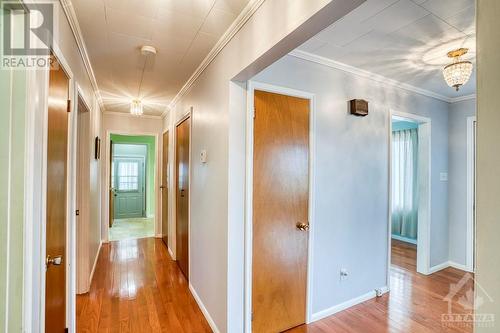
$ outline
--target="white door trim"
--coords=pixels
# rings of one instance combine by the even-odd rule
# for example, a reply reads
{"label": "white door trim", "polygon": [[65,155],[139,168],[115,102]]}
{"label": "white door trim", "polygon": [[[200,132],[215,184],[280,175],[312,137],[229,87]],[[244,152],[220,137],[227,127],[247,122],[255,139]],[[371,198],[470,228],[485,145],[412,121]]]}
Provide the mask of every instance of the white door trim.
{"label": "white door trim", "polygon": [[315,150],[315,94],[303,91],[252,81],[248,81],[247,92],[246,135],[246,176],[245,195],[246,199],[245,208],[245,230],[244,234],[245,244],[244,267],[245,265],[244,288],[244,333],[252,333],[251,319],[252,305],[252,238],[253,216],[252,212],[253,202],[253,166],[254,110],[254,91],[258,90],[281,94],[308,99],[310,100],[309,154],[309,207],[308,211],[310,228],[308,235],[308,253],[307,272],[306,295],[306,323],[312,322],[312,296],[313,284],[312,280],[313,264],[314,222],[314,192],[315,174],[314,170]]}
{"label": "white door trim", "polygon": [[476,116],[467,117],[467,228],[466,251],[466,269],[470,272],[474,272],[475,265],[474,261],[475,243],[474,245],[475,231],[475,208],[474,210],[475,202],[475,169],[476,143],[474,127],[476,120]]}
{"label": "white door trim", "polygon": [[431,147],[431,119],[409,113],[397,111],[391,109],[389,113],[389,134],[388,140],[389,142],[389,159],[388,163],[389,169],[389,192],[388,237],[388,243],[387,286],[390,287],[391,248],[392,228],[392,130],[392,119],[397,118],[409,120],[418,123],[418,137],[419,141],[418,150],[418,172],[419,194],[418,223],[417,248],[417,272],[426,275],[431,274],[430,259],[431,208]]}
{"label": "white door trim", "polygon": [[138,136],[153,136],[155,139],[155,165],[154,188],[155,212],[154,223],[155,237],[160,238],[162,234],[158,232],[162,226],[157,224],[162,221],[158,217],[160,210],[158,205],[159,181],[160,181],[159,176],[160,167],[159,156],[160,148],[159,137],[159,133],[151,132],[116,130],[108,129],[106,132],[106,137],[105,141],[106,145],[105,150],[106,152],[105,157],[106,161],[105,166],[105,178],[104,205],[103,209],[107,218],[101,221],[101,231],[104,225],[103,243],[109,242],[109,203],[110,175],[111,169],[110,171],[109,159],[111,158],[110,153],[111,134]]}

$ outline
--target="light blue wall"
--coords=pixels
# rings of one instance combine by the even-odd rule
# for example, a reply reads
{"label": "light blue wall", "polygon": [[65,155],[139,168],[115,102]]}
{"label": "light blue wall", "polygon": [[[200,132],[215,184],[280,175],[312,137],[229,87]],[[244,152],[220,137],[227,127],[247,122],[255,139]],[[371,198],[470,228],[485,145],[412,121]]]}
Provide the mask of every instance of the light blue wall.
{"label": "light blue wall", "polygon": [[[258,81],[315,93],[316,97],[316,113],[314,138],[316,146],[313,170],[315,178],[313,210],[315,209],[313,257],[313,312],[324,310],[386,285],[387,273],[387,248],[389,204],[388,197],[388,152],[390,109],[417,114],[432,119],[432,185],[431,265],[436,265],[448,261],[448,183],[439,181],[439,173],[448,171],[448,103],[390,87],[338,70],[290,56],[286,56],[253,78]],[[369,116],[356,118],[348,113],[346,102],[354,98],[362,98],[369,101]],[[338,274],[343,267],[347,268],[350,274],[347,280],[341,281]]]}
{"label": "light blue wall", "polygon": [[467,117],[475,116],[476,112],[476,99],[464,101],[450,104],[449,123],[449,162],[450,166],[449,171],[449,232],[450,236],[449,251],[450,260],[459,264],[466,265],[466,259],[467,219]]}

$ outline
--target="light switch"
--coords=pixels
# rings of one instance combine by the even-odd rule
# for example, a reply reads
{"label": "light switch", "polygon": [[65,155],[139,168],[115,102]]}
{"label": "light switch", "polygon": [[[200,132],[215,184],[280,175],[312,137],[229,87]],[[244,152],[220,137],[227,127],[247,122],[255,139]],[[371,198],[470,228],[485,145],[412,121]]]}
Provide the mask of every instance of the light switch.
{"label": "light switch", "polygon": [[448,181],[448,173],[446,172],[441,172],[440,175],[440,181]]}
{"label": "light switch", "polygon": [[206,150],[202,150],[200,154],[200,159],[201,163],[207,163],[207,152]]}

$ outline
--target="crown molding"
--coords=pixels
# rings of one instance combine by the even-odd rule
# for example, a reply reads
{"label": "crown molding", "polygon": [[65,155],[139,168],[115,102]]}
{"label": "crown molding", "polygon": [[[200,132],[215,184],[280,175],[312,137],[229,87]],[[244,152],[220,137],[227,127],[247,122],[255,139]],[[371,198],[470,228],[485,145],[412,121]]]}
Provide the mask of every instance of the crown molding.
{"label": "crown molding", "polygon": [[476,99],[476,94],[469,94],[471,95],[467,95],[458,97],[451,98],[450,104],[451,103],[455,103],[470,100]]}
{"label": "crown molding", "polygon": [[265,1],[266,0],[250,0],[250,1],[240,14],[222,36],[204,59],[180,90],[162,114],[162,118],[167,114],[169,110],[173,109],[178,102],[188,91],[204,71],[222,50],[245,24]]}
{"label": "crown molding", "polygon": [[162,119],[163,116],[161,115],[144,115],[144,114],[139,116],[130,114],[131,113],[119,112],[107,111],[103,111],[103,114],[106,115],[117,116],[128,117],[132,117],[138,119]]}
{"label": "crown molding", "polygon": [[420,88],[395,80],[364,70],[332,60],[331,59],[296,49],[290,52],[289,55],[304,60],[316,63],[340,70],[359,76],[375,81],[382,84],[398,88],[436,99],[449,103],[452,103],[473,98],[475,97],[475,95],[471,95],[460,97],[451,98],[425,89]]}
{"label": "crown molding", "polygon": [[71,0],[59,0],[65,15],[67,19],[74,37],[77,44],[78,49],[88,76],[100,107],[101,111],[105,111],[103,100],[98,87],[94,71],[93,70],[84,40]]}

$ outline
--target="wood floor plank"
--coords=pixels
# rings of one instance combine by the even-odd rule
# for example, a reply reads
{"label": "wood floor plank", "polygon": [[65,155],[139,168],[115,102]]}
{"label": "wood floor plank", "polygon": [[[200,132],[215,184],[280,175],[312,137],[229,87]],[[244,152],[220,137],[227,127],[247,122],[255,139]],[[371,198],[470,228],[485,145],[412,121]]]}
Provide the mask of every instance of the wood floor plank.
{"label": "wood floor plank", "polygon": [[188,284],[177,265],[170,257],[162,241],[154,238],[117,241],[104,244],[99,257],[89,293],[77,296],[77,332],[93,333],[98,332],[145,332],[149,333],[158,332],[194,332],[198,333],[213,332],[190,292]]}

